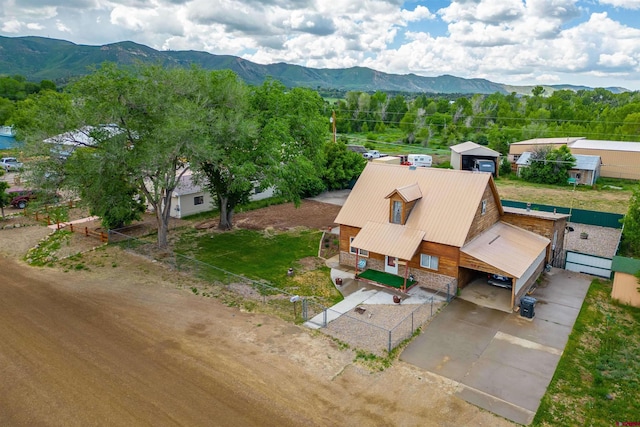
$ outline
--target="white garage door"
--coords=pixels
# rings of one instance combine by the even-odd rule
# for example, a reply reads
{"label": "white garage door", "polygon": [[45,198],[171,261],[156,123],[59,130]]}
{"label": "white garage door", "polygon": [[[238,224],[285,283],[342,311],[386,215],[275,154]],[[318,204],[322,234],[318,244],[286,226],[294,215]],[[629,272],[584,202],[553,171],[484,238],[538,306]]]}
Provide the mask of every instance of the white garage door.
{"label": "white garage door", "polygon": [[611,276],[611,270],[612,260],[605,258],[575,252],[567,251],[565,262],[565,269],[571,271],[579,272],[601,277],[610,278]]}

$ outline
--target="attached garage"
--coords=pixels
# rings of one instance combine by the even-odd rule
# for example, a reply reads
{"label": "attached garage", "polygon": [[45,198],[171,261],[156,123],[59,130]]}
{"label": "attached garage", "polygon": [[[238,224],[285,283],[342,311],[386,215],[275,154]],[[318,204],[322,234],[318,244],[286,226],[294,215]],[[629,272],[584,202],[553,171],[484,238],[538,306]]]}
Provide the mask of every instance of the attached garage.
{"label": "attached garage", "polygon": [[503,222],[498,222],[488,230],[462,247],[460,251],[460,267],[472,270],[513,278],[513,286],[511,292],[511,307],[515,308],[518,304],[520,299],[533,284],[544,268],[546,254],[550,241],[544,237]]}

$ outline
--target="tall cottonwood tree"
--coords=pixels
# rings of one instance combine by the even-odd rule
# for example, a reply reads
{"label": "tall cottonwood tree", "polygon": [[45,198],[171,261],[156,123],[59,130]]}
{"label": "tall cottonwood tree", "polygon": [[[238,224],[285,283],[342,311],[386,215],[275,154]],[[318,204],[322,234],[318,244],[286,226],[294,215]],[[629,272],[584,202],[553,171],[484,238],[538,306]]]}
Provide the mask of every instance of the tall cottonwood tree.
{"label": "tall cottonwood tree", "polygon": [[172,193],[188,167],[187,160],[199,140],[193,134],[192,115],[201,103],[202,96],[194,77],[195,69],[168,69],[157,66],[140,65],[130,68],[119,68],[112,64],[106,63],[92,73],[71,84],[68,95],[57,99],[52,94],[34,100],[34,105],[26,103],[24,108],[40,119],[31,121],[18,105],[16,117],[22,118],[19,129],[31,146],[39,146],[41,152],[51,151],[52,145],[42,141],[66,131],[75,136],[78,130],[90,134],[90,139],[67,140],[81,150],[86,161],[71,161],[65,165],[66,184],[81,190],[91,187],[100,197],[88,199],[90,206],[110,226],[136,217],[127,210],[139,210],[139,204],[130,201],[144,199],[153,207],[158,225],[158,245],[162,248],[167,245]]}
{"label": "tall cottonwood tree", "polygon": [[198,111],[194,111],[194,124],[200,142],[197,149],[192,156],[192,165],[208,188],[220,211],[218,228],[226,230],[232,227],[234,211],[237,205],[247,202],[251,193],[255,186],[266,186],[271,184],[265,171],[277,164],[277,155],[275,141],[263,141],[258,138],[258,124],[251,106],[250,91],[248,86],[240,80],[238,76],[230,71],[220,71],[210,72],[200,71],[197,76],[204,100]]}

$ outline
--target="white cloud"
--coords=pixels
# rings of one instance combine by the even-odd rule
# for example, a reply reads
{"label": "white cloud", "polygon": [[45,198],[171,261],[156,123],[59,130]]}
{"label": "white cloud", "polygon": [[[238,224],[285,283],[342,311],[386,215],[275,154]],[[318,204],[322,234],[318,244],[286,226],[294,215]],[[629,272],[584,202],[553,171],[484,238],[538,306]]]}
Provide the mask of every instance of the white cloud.
{"label": "white cloud", "polygon": [[[640,17],[634,22],[631,17],[640,7],[639,0],[453,0],[437,11],[432,2],[392,0],[18,0],[4,0],[0,5],[0,32],[7,35],[39,35],[70,39],[75,43],[102,44],[131,40],[159,49],[184,50],[204,50],[216,54],[236,55],[260,63],[284,62],[319,68],[366,66],[382,71],[401,74],[412,73],[429,76],[451,74],[462,77],[481,77],[504,83],[525,84],[599,78],[628,79],[640,90]],[[604,13],[613,6],[625,10],[626,25],[612,18],[621,15]]]}
{"label": "white cloud", "polygon": [[21,22],[15,19],[14,19],[7,21],[3,22],[1,29],[3,32],[10,33],[10,34],[17,33],[21,30],[22,26]]}
{"label": "white cloud", "polygon": [[609,5],[625,9],[637,10],[640,9],[640,0],[600,0],[599,2],[600,4]]}

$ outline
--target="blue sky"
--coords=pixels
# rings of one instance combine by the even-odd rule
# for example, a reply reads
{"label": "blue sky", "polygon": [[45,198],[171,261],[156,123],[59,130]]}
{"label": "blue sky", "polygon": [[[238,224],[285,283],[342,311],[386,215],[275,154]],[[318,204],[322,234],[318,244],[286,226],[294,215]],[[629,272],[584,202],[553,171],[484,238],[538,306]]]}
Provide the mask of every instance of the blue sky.
{"label": "blue sky", "polygon": [[640,0],[459,0],[455,1],[349,0],[3,0],[0,4],[0,36],[34,35],[68,40],[78,44],[99,45],[129,40],[161,50],[195,50],[234,55],[262,64],[280,62],[319,68],[342,68],[364,66],[388,73],[433,76],[448,74],[466,78],[485,78],[495,82],[517,85],[568,84],[602,87],[616,86],[640,91]]}

